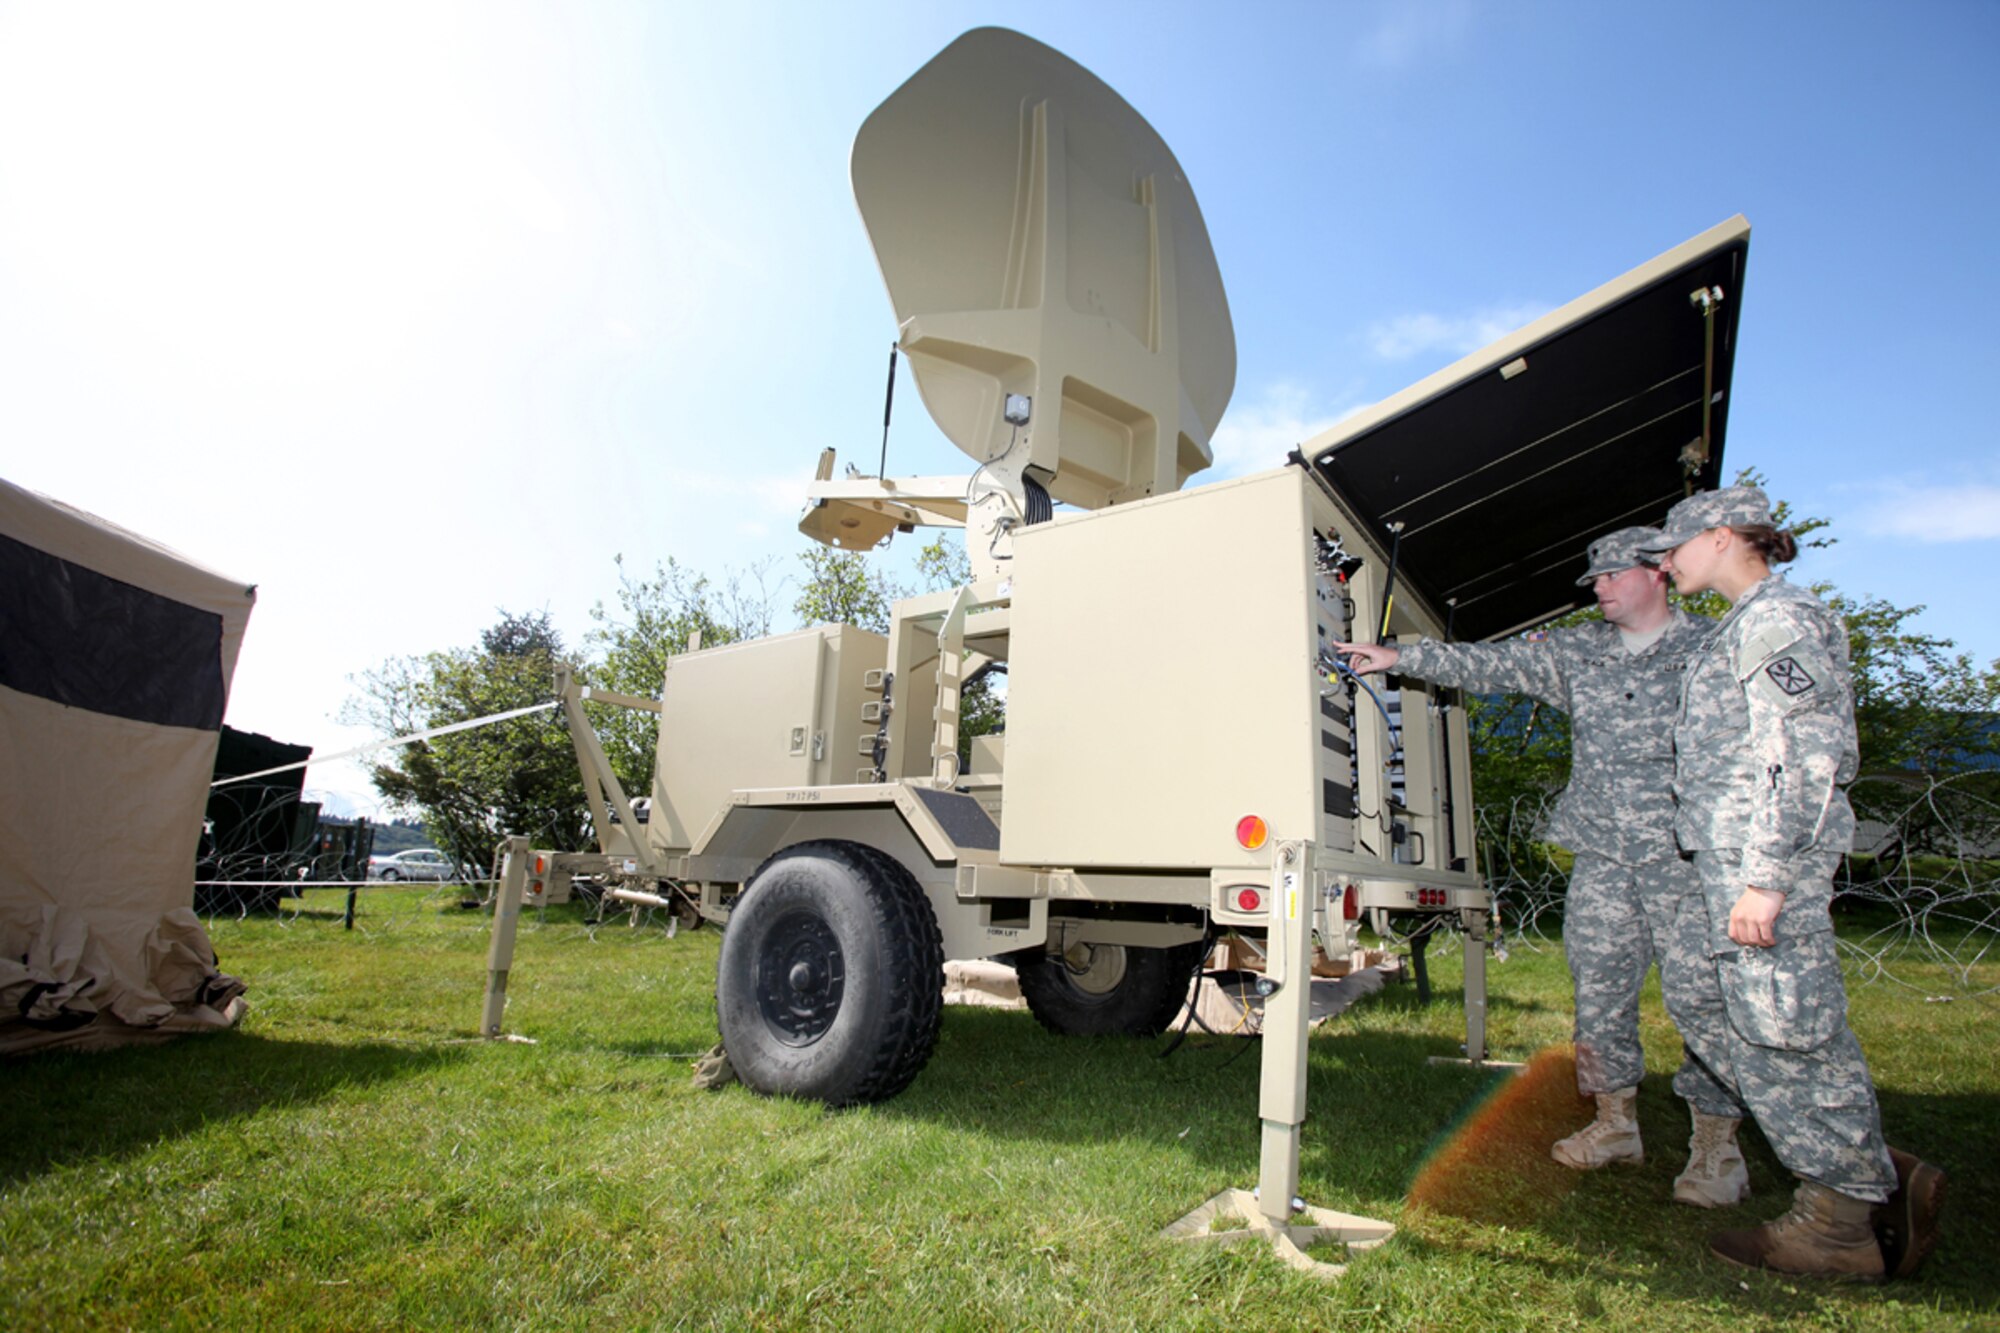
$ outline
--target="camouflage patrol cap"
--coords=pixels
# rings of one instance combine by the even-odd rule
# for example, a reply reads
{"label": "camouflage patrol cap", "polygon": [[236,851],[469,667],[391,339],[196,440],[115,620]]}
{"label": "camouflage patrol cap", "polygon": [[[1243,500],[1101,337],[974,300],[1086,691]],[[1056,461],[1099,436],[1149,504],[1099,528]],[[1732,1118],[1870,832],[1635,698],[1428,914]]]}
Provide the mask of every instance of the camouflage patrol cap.
{"label": "camouflage patrol cap", "polygon": [[1575,581],[1579,587],[1588,586],[1600,575],[1617,573],[1639,565],[1655,563],[1644,554],[1648,544],[1660,538],[1660,530],[1652,527],[1636,526],[1618,530],[1592,541],[1588,549],[1588,566],[1586,572]]}
{"label": "camouflage patrol cap", "polygon": [[1669,513],[1658,538],[1647,542],[1643,549],[1651,555],[1674,549],[1703,532],[1717,527],[1772,526],[1774,522],[1766,494],[1755,486],[1737,486],[1693,495],[1675,504]]}

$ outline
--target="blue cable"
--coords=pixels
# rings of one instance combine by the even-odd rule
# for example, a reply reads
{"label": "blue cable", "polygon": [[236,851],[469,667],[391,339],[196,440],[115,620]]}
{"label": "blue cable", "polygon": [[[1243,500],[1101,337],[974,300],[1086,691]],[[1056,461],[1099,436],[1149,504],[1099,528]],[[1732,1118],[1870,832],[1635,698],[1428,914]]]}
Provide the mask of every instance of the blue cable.
{"label": "blue cable", "polygon": [[1344,673],[1374,701],[1385,722],[1392,732],[1398,729],[1396,722],[1392,719],[1383,701],[1361,676],[1343,659],[1336,655],[1330,659],[1338,671]]}

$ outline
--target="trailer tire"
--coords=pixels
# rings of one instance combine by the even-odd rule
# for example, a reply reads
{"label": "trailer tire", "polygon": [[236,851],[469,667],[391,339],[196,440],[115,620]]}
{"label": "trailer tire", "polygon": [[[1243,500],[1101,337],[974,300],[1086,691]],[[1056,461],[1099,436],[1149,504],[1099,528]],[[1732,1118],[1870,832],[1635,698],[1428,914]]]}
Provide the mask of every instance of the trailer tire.
{"label": "trailer tire", "polygon": [[1155,1036],[1165,1030],[1186,1003],[1189,984],[1205,949],[1202,941],[1166,948],[1151,948],[1106,944],[1077,946],[1087,957],[1029,951],[1012,956],[1024,998],[1038,1022],[1049,1031],[1064,1036]]}
{"label": "trailer tire", "polygon": [[902,863],[860,843],[826,840],[798,844],[774,854],[754,873],[730,916],[718,960],[716,998],[722,1043],[740,1080],[756,1092],[818,1100],[835,1107],[886,1100],[906,1088],[926,1064],[935,1046],[941,1020],[944,963],[941,936],[927,895]]}

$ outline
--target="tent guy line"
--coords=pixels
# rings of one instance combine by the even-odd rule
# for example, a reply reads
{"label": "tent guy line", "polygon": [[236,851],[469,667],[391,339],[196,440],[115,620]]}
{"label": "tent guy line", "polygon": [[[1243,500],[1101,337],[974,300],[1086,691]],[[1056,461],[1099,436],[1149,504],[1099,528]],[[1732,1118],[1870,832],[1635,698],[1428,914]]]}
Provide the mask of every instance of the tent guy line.
{"label": "tent guy line", "polygon": [[373,753],[448,734],[473,729],[556,708],[559,701],[550,701],[455,723],[399,737],[370,743],[331,755],[317,757],[252,773],[217,779],[210,784],[211,788],[269,776],[304,768],[316,763],[327,763]]}

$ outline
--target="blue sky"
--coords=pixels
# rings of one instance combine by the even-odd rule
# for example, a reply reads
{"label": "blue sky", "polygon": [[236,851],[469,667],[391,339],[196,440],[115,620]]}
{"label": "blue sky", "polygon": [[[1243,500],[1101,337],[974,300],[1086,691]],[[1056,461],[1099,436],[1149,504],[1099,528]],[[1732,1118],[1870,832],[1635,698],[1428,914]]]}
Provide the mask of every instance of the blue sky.
{"label": "blue sky", "polygon": [[[231,723],[331,751],[358,738],[332,724],[353,675],[392,656],[469,643],[500,609],[547,609],[573,638],[615,586],[614,554],[645,567],[667,554],[713,573],[795,553],[800,488],[825,444],[872,470],[892,316],[845,179],[853,130],[901,81],[967,27],[1009,25],[1065,51],[1120,91],[1173,145],[1201,201],[1232,305],[1240,361],[1235,397],[1216,439],[1220,475],[1273,465],[1300,439],[1737,212],[1754,225],[1727,461],[1768,473],[1773,493],[1833,522],[1839,545],[1801,559],[1797,576],[1929,608],[1920,623],[1987,661],[2000,655],[1995,593],[1979,571],[2000,553],[2000,440],[1977,386],[2000,378],[2000,277],[1991,220],[2000,210],[2000,5],[1475,3],[1406,4],[714,5],[0,5],[0,475],[126,525],[262,587],[231,706]],[[928,423],[906,379],[889,464],[903,475],[967,470]],[[328,769],[310,784],[366,800],[354,773]]]}

